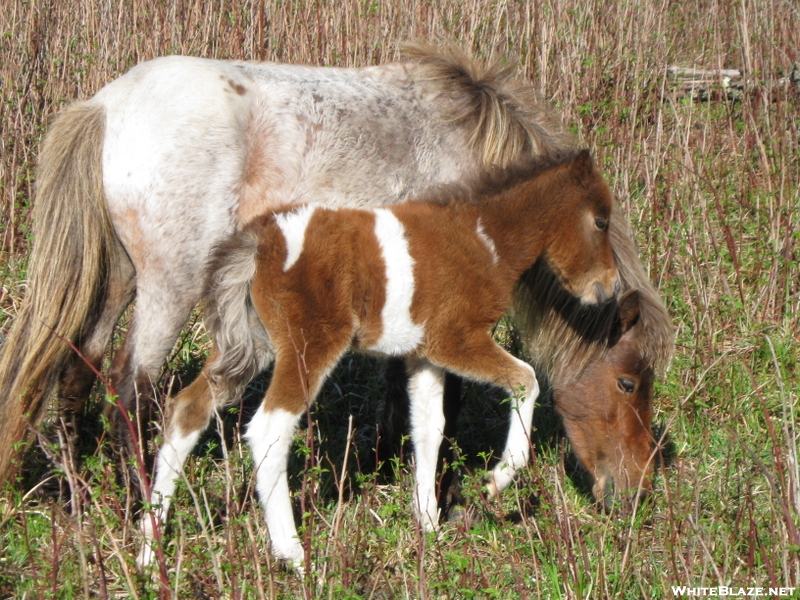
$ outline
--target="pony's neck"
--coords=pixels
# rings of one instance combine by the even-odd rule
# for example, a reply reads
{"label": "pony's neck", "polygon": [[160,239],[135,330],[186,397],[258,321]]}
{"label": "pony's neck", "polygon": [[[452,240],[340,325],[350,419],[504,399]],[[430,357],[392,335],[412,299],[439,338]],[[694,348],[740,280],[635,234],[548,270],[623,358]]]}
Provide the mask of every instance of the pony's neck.
{"label": "pony's neck", "polygon": [[540,258],[551,242],[551,223],[558,209],[558,186],[543,184],[539,176],[500,193],[486,202],[482,203],[478,209],[483,230],[493,241],[498,258],[498,262],[510,271],[511,276],[517,278]]}

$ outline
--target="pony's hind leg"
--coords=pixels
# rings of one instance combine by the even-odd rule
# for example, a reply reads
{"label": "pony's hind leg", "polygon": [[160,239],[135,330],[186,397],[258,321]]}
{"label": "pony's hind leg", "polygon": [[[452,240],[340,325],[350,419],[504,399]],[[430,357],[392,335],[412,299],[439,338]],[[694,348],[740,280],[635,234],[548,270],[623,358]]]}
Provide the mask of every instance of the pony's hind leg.
{"label": "pony's hind leg", "polygon": [[438,525],[438,505],[436,495],[436,468],[445,425],[445,417],[443,407],[443,399],[445,372],[427,361],[408,360],[410,378],[409,386],[411,435],[414,448],[415,468],[415,486],[413,502],[416,515],[424,531],[434,531]]}
{"label": "pony's hind leg", "polygon": [[511,400],[510,426],[507,441],[499,463],[493,469],[489,476],[487,484],[490,497],[496,497],[513,482],[517,471],[527,463],[530,457],[530,433],[535,402],[539,394],[539,386],[533,367],[514,357],[495,342],[488,332],[452,334],[451,339],[460,340],[454,345],[438,345],[428,356],[432,362],[454,373],[470,379],[493,384],[506,390]]}
{"label": "pony's hind leg", "polygon": [[[166,278],[156,283],[153,273],[138,276],[135,306],[129,332],[122,346],[113,359],[109,378],[117,394],[119,407],[108,405],[107,410],[118,448],[127,457],[144,457],[145,467],[149,466],[148,441],[152,432],[154,393],[164,363],[191,311],[200,297],[200,289],[185,290],[185,294],[175,289],[174,280]],[[135,469],[130,480],[135,486],[140,484]],[[127,413],[131,423],[123,416],[120,408]]]}
{"label": "pony's hind leg", "polygon": [[80,343],[80,354],[73,353],[59,377],[58,398],[59,416],[65,426],[68,440],[73,444],[82,431],[82,413],[96,379],[96,372],[100,371],[102,360],[114,330],[122,313],[131,301],[134,293],[134,269],[123,249],[119,247],[106,285],[106,293],[96,318]]}

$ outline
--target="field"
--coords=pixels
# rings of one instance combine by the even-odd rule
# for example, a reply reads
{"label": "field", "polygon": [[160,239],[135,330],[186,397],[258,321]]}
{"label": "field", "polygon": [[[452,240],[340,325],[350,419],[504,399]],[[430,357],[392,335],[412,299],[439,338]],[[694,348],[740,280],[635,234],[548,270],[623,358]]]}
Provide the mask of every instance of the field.
{"label": "field", "polygon": [[[657,383],[654,420],[666,439],[653,500],[632,515],[603,514],[594,508],[548,401],[538,410],[534,462],[500,503],[487,503],[479,485],[487,461],[503,438],[503,406],[475,386],[468,389],[459,440],[467,476],[465,492],[479,519],[471,528],[449,524],[437,535],[422,535],[410,517],[410,472],[403,460],[395,461],[396,480],[380,478],[370,467],[377,406],[382,393],[381,364],[357,357],[347,358],[326,389],[314,414],[316,423],[299,435],[291,466],[304,543],[315,566],[303,579],[273,563],[253,488],[252,467],[234,426],[241,411],[225,416],[225,435],[211,434],[191,459],[164,546],[165,560],[140,577],[133,566],[141,535],[126,518],[126,490],[115,482],[113,459],[101,448],[89,448],[76,469],[68,468],[54,427],[46,427],[23,481],[0,494],[0,598],[590,598],[673,598],[699,587],[695,595],[745,597],[759,587],[765,596],[800,598],[800,466],[798,462],[800,343],[800,10],[792,0],[645,1],[513,0],[339,0],[277,1],[263,5],[243,0],[3,1],[0,24],[0,341],[23,297],[37,153],[51,117],[69,101],[87,98],[136,63],[165,53],[357,67],[396,59],[398,40],[454,40],[478,56],[504,55],[528,76],[599,160],[634,231],[642,257],[678,328],[676,357],[667,376]],[[209,347],[197,317],[187,327],[165,373],[165,387],[191,378]],[[742,88],[734,91],[715,78],[703,94],[688,94],[667,73],[667,66],[743,70]]]}

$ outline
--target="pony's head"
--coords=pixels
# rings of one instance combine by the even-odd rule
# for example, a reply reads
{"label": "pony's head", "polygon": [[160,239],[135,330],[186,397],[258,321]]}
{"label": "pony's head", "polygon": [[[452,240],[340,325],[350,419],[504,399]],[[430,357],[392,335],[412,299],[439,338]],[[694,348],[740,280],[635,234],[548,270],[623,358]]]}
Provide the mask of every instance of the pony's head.
{"label": "pony's head", "polygon": [[619,328],[605,352],[596,360],[591,362],[571,384],[562,387],[558,381],[554,381],[554,405],[561,416],[575,455],[593,478],[593,496],[607,510],[612,508],[615,499],[634,500],[650,491],[652,484],[654,446],[651,428],[652,411],[651,406],[654,374],[652,366],[645,362],[639,350],[639,338],[646,334],[639,319],[639,291],[630,291],[619,300]]}
{"label": "pony's head", "polygon": [[551,179],[548,183],[554,197],[561,198],[552,210],[557,211],[557,218],[549,218],[546,227],[547,243],[544,258],[550,268],[568,291],[584,303],[591,304],[601,303],[612,298],[619,289],[619,285],[609,232],[609,226],[612,210],[612,195],[610,189],[592,160],[588,150],[581,150],[571,162],[553,170]]}

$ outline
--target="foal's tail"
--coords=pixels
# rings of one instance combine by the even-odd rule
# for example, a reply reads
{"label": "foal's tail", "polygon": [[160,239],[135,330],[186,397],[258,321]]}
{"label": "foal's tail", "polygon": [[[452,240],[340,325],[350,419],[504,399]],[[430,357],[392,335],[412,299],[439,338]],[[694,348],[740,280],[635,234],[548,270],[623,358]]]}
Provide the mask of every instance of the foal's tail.
{"label": "foal's tail", "polygon": [[207,375],[212,383],[221,388],[221,397],[232,399],[240,389],[256,375],[271,364],[273,357],[269,336],[259,318],[251,301],[250,290],[255,275],[258,244],[258,231],[252,228],[247,228],[232,240],[216,248],[212,260],[205,298],[206,305],[204,313],[206,325],[216,345],[215,357],[208,366]]}
{"label": "foal's tail", "polygon": [[0,484],[6,481],[12,472],[12,463],[33,426],[41,419],[48,398],[56,386],[60,374],[73,351],[64,340],[77,344],[93,325],[95,313],[106,292],[105,284],[113,256],[119,245],[106,210],[103,188],[101,156],[105,131],[105,113],[102,106],[88,102],[74,104],[60,114],[43,144],[37,174],[37,195],[33,215],[34,242],[28,265],[26,293],[22,307],[0,352]]}

